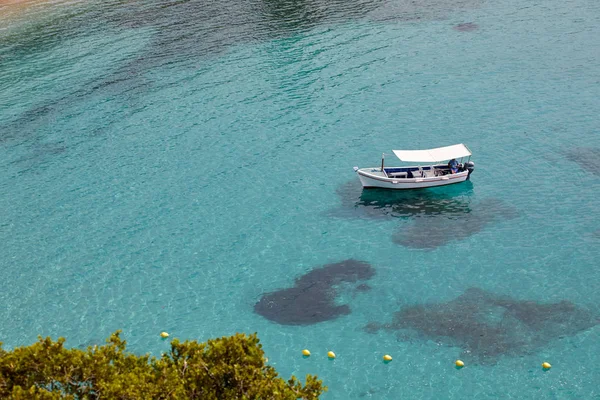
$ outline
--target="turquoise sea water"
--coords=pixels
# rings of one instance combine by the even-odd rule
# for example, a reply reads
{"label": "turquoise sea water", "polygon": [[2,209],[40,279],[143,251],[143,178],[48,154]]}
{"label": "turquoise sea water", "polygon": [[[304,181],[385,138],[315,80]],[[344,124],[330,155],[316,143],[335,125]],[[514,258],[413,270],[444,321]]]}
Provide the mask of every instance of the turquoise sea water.
{"label": "turquoise sea water", "polygon": [[[64,336],[74,348],[101,343],[113,330],[122,329],[132,351],[159,354],[169,348],[158,336],[163,330],[178,338],[203,340],[237,332],[258,332],[270,362],[283,376],[317,374],[330,389],[323,399],[534,398],[577,399],[600,398],[599,292],[600,212],[600,4],[590,0],[527,2],[504,0],[305,2],[258,0],[240,3],[174,2],[44,2],[16,11],[0,5],[0,272],[0,339],[7,348],[32,343],[37,335]],[[381,153],[400,148],[426,148],[464,142],[471,148],[476,168],[470,183],[406,194],[363,193],[352,166],[378,166]],[[366,281],[337,285],[335,304],[347,304],[351,312],[320,323],[285,326],[253,312],[263,294],[294,286],[294,280],[320,267],[350,259],[363,260],[376,274]],[[417,330],[391,324],[397,311],[451,302],[442,314],[469,319],[475,303],[452,307],[469,288],[478,288],[511,305],[485,308],[482,321],[509,329],[497,354],[472,354],[463,341],[478,325],[448,336],[432,334],[455,322],[428,317]],[[507,311],[526,309],[530,329]],[[468,366],[458,371],[452,363],[462,357]],[[391,354],[395,361],[383,365],[382,354]],[[550,372],[541,371],[542,361],[553,363]],[[327,350],[336,351],[337,360],[327,361]],[[311,349],[311,358],[301,358],[303,348]]]}

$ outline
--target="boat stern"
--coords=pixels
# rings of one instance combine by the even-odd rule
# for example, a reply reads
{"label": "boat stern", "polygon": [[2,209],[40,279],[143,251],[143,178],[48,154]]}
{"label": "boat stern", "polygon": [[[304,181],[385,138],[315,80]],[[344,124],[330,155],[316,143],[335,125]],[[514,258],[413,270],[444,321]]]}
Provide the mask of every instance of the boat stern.
{"label": "boat stern", "polygon": [[468,174],[467,179],[468,181],[470,178],[470,176],[474,170],[475,165],[474,162],[470,161],[464,164],[464,167],[468,170]]}

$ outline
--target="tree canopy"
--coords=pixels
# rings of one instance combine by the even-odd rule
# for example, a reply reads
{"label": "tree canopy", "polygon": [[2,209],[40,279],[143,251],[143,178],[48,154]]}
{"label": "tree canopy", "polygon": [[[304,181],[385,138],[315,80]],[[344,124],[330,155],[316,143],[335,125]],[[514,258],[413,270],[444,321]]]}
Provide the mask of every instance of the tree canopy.
{"label": "tree canopy", "polygon": [[106,341],[106,345],[89,347],[85,350],[64,347],[65,338],[60,338],[55,342],[48,338],[39,337],[36,343],[6,351],[0,346],[0,398],[27,399],[195,399],[212,400],[241,399],[316,399],[327,389],[316,376],[307,375],[304,385],[293,376],[287,381],[281,378],[273,367],[266,364],[263,349],[256,334],[248,335],[242,334],[210,340],[206,342],[171,340],[171,350],[158,358],[147,355],[137,355],[126,351],[126,343],[116,331]]}

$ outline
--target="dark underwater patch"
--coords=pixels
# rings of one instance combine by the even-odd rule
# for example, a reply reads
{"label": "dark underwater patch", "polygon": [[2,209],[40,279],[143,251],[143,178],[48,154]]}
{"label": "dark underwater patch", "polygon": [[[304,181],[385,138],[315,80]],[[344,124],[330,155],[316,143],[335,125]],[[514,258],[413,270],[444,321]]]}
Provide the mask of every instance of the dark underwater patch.
{"label": "dark underwater patch", "polygon": [[446,303],[417,305],[403,308],[395,314],[391,323],[380,324],[373,322],[364,327],[367,332],[374,333],[381,329],[395,332],[403,339],[414,337],[418,339],[434,341],[463,349],[461,357],[480,364],[495,364],[501,356],[518,356],[535,353],[552,341],[567,336],[573,336],[598,324],[600,320],[588,310],[583,309],[568,301],[563,301],[556,303],[541,303],[513,299],[507,296],[496,295],[477,288],[471,288],[457,298]]}
{"label": "dark underwater patch", "polygon": [[[92,94],[105,93],[127,103],[132,110],[138,102],[143,106],[139,96],[155,83],[146,77],[148,70],[181,62],[180,67],[196,71],[205,63],[205,57],[214,57],[222,54],[232,46],[291,37],[318,27],[355,20],[378,21],[382,20],[415,21],[445,18],[450,12],[478,7],[481,0],[459,0],[451,4],[438,0],[351,0],[316,1],[252,0],[245,2],[215,2],[182,0],[172,1],[157,0],[142,2],[119,0],[109,5],[84,4],[65,7],[63,11],[38,20],[15,32],[9,31],[0,38],[0,58],[5,65],[22,64],[37,53],[49,52],[72,38],[98,31],[118,32],[140,30],[135,34],[150,38],[147,46],[117,71],[91,79],[60,98],[48,100],[23,111],[14,119],[0,122],[0,141],[36,136],[35,128],[65,111],[68,106],[87,100]],[[15,81],[38,78],[23,69],[10,78]],[[105,127],[94,135],[109,130]]]}
{"label": "dark underwater patch", "polygon": [[569,150],[566,155],[569,160],[577,163],[583,169],[597,176],[600,176],[600,148],[595,148],[580,147]]}
{"label": "dark underwater patch", "polygon": [[[336,263],[328,264],[320,268],[316,268],[304,275],[296,279],[294,287],[278,290],[274,292],[263,294],[253,308],[256,313],[270,320],[283,325],[309,325],[333,319],[350,313],[350,308],[347,304],[339,305],[335,303],[337,292],[335,286],[345,282],[352,283],[370,279],[375,272],[372,266],[365,262],[351,259]],[[358,291],[368,290],[368,286],[358,285]]]}
{"label": "dark underwater patch", "polygon": [[[178,38],[195,47],[199,46],[198,39],[205,39],[220,38],[220,42],[226,41],[232,44],[241,40],[256,39],[269,40],[324,25],[358,19],[379,21],[384,20],[404,21],[409,20],[427,20],[443,18],[453,11],[477,8],[481,0],[459,0],[450,3],[438,0],[325,0],[303,1],[269,0],[251,0],[243,3],[232,2],[180,1],[169,2],[159,1],[148,2],[138,5],[123,5],[110,12],[104,12],[106,18],[119,25],[128,27],[155,26],[164,38]],[[177,51],[185,51],[185,48],[179,47]],[[198,33],[204,35],[199,38]]]}
{"label": "dark underwater patch", "polygon": [[341,206],[329,212],[328,216],[340,217],[384,219],[392,217],[399,218],[409,218],[423,216],[435,216],[448,214],[465,213],[470,211],[470,197],[474,185],[469,181],[448,187],[423,190],[412,190],[404,191],[396,190],[368,189],[364,190],[357,178],[344,184],[337,188],[336,192],[341,202]]}
{"label": "dark underwater patch", "polygon": [[[193,57],[213,56],[224,53],[229,47],[241,44],[285,38],[323,26],[356,20],[373,21],[423,21],[446,18],[449,13],[478,7],[482,0],[460,0],[449,3],[438,0],[319,0],[311,1],[253,0],[246,2],[215,2],[182,0],[178,1],[152,1],[141,3],[120,2],[109,8],[90,8],[87,12],[94,19],[110,28],[125,29],[150,28],[153,32],[152,42],[146,49],[145,54],[133,63],[138,69],[141,64],[144,70],[169,62],[188,61]],[[197,68],[197,64],[192,63],[192,68]]]}
{"label": "dark underwater patch", "polygon": [[479,29],[479,27],[477,24],[470,22],[466,23],[462,23],[454,26],[453,29],[454,29],[461,32],[470,32]]}
{"label": "dark underwater patch", "polygon": [[21,172],[28,171],[41,164],[52,156],[56,156],[66,152],[66,148],[63,144],[41,143],[37,143],[36,140],[31,147],[30,153],[11,162],[10,164],[18,164]]}
{"label": "dark underwater patch", "polygon": [[393,234],[392,239],[395,243],[409,248],[426,249],[434,249],[453,241],[465,239],[481,231],[487,226],[493,222],[513,219],[518,215],[516,209],[497,199],[486,199],[469,207],[469,209],[456,212],[448,212],[433,218],[429,217],[415,218],[414,222],[409,226],[400,230]]}

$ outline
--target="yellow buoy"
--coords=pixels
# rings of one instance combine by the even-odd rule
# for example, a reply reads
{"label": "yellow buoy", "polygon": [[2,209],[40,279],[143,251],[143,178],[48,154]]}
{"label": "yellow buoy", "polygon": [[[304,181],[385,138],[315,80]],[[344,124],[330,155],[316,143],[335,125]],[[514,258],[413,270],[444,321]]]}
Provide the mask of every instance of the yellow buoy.
{"label": "yellow buoy", "polygon": [[464,367],[464,362],[460,360],[456,360],[455,363],[456,367],[460,368]]}
{"label": "yellow buoy", "polygon": [[165,339],[169,337],[169,334],[166,332],[161,332],[160,334],[161,338]]}
{"label": "yellow buoy", "polygon": [[543,369],[547,370],[551,368],[551,364],[547,362],[543,362],[542,365]]}
{"label": "yellow buoy", "polygon": [[335,353],[333,351],[329,351],[327,354],[328,358],[333,359],[337,358],[336,357]]}
{"label": "yellow buoy", "polygon": [[303,357],[304,356],[306,356],[307,357],[311,355],[310,351],[307,349],[306,349],[302,350]]}
{"label": "yellow buoy", "polygon": [[386,354],[386,355],[383,356],[383,360],[386,361],[392,361],[392,357],[391,356]]}

